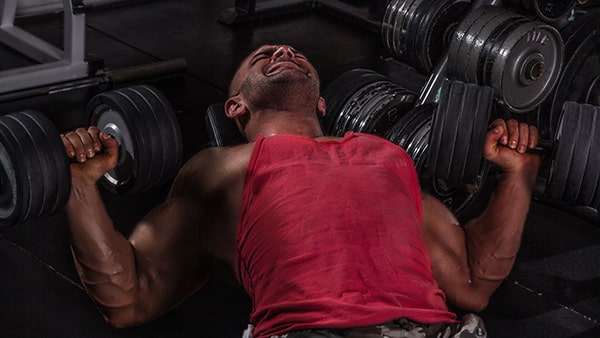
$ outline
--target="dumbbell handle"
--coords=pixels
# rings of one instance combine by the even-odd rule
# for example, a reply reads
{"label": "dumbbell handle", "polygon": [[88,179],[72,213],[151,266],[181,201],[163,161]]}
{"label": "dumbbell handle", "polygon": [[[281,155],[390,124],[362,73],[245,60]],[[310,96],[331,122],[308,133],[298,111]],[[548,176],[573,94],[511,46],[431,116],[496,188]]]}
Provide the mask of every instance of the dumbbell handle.
{"label": "dumbbell handle", "polygon": [[544,139],[540,139],[538,142],[537,146],[534,148],[528,148],[526,152],[528,153],[544,155],[549,155],[553,153],[555,145],[554,141]]}

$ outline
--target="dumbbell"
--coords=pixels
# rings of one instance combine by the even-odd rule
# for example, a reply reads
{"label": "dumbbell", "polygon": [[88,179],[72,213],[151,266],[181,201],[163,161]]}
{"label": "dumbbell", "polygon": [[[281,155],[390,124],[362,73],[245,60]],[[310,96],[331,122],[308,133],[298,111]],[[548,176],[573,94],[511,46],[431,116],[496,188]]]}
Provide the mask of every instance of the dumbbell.
{"label": "dumbbell", "polygon": [[[102,185],[112,192],[122,194],[135,194],[162,184],[173,178],[182,163],[182,138],[174,111],[162,93],[152,86],[140,85],[101,93],[93,97],[86,106],[89,123],[117,140],[119,147],[118,165],[101,179]],[[47,116],[37,111],[29,110],[9,114],[0,117],[0,226],[10,226],[35,220],[61,211],[69,197],[71,184],[70,162],[58,132]]]}
{"label": "dumbbell", "polygon": [[448,49],[447,75],[449,79],[472,83],[494,88],[496,96],[503,105],[512,111],[520,113],[529,111],[535,108],[547,97],[559,78],[564,56],[564,44],[559,32],[551,25],[536,21],[503,8],[492,6],[482,6],[470,12],[458,26]]}
{"label": "dumbbell", "polygon": [[[439,103],[433,118],[428,161],[428,174],[458,185],[467,185],[477,181],[476,172],[483,160],[483,146],[492,111],[491,100],[493,89],[459,81],[446,81],[442,87]],[[577,205],[598,208],[600,204],[600,107],[568,101],[564,103],[556,134],[553,140],[541,140],[537,149],[531,151],[545,154],[550,163],[544,193],[547,198]]]}

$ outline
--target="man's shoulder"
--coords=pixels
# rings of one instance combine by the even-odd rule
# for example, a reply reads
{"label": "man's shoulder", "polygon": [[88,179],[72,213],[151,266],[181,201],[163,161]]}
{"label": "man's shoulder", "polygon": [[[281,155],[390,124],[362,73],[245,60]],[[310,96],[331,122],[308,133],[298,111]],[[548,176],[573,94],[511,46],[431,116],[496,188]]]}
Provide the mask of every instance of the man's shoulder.
{"label": "man's shoulder", "polygon": [[254,143],[249,143],[234,146],[205,148],[192,157],[183,167],[181,173],[183,175],[192,175],[201,180],[214,182],[234,176],[244,175],[246,170],[254,147]]}

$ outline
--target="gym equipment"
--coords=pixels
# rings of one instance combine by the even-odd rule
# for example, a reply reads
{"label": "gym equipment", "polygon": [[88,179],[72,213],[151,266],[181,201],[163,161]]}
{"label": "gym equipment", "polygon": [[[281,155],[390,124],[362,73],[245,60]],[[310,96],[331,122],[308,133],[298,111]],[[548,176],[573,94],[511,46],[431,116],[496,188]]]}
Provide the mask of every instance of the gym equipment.
{"label": "gym equipment", "polygon": [[579,1],[573,0],[503,0],[503,4],[509,7],[513,6],[524,10],[542,20],[546,22],[556,22],[567,17],[571,12]]}
{"label": "gym equipment", "polygon": [[[550,162],[550,168],[544,193],[548,198],[574,204],[596,208],[600,207],[600,186],[598,182],[600,170],[600,155],[598,151],[600,144],[600,107],[572,102],[565,102],[556,134],[553,140],[540,140],[538,148],[532,151],[548,155]],[[484,142],[490,115],[482,113],[482,109],[457,109],[463,102],[474,101],[472,92],[485,92],[485,89],[477,88],[470,89],[471,84],[447,81],[443,86],[438,109],[434,115],[432,129],[438,131],[431,134],[431,144],[443,146],[445,150],[438,152],[431,151],[427,162],[438,167],[434,174],[453,183],[460,181],[468,184],[478,179],[464,170],[462,163],[473,165],[483,162],[482,146]],[[457,135],[470,142],[456,142]],[[454,121],[453,128],[448,128],[447,121]],[[462,161],[464,157],[469,158],[466,162]],[[447,151],[451,153],[450,157],[446,156]]]}
{"label": "gym equipment", "polygon": [[[432,116],[437,106],[436,102],[415,106],[416,95],[408,92],[394,84],[389,78],[372,70],[362,69],[352,69],[335,78],[322,92],[327,104],[327,113],[322,121],[324,129],[330,135],[340,136],[350,130],[378,135],[404,148],[412,159],[420,176],[422,189],[435,196],[448,206],[451,210],[460,215],[469,210],[482,194],[480,187],[468,189],[460,185],[456,185],[444,180],[425,175],[427,168],[427,157],[430,147],[429,139],[431,130]],[[487,174],[488,166],[485,161],[481,161],[481,167],[478,173],[482,184]],[[209,129],[216,129],[211,122]]]}
{"label": "gym equipment", "polygon": [[570,101],[595,105],[600,105],[599,98],[600,90],[598,82],[600,75],[600,34],[600,11],[597,7],[588,11],[578,11],[573,22],[563,28],[561,34],[564,41],[564,50],[565,56],[563,68],[556,85],[546,100],[541,103],[537,110],[537,124],[543,136],[548,138],[555,134],[558,122],[564,103]]}
{"label": "gym equipment", "polygon": [[89,66],[85,59],[85,7],[82,0],[63,0],[64,34],[63,45],[64,51],[32,34],[14,25],[17,6],[17,0],[3,0],[0,4],[1,21],[0,30],[0,42],[40,63],[8,70],[0,71],[0,93],[8,92],[76,79],[86,78],[89,73]]}
{"label": "gym equipment", "polygon": [[492,88],[454,81],[446,81],[442,87],[439,105],[433,117],[428,163],[426,174],[446,181],[450,184],[461,187],[468,191],[474,192],[479,189],[487,166],[482,156],[485,136],[492,112],[493,106],[494,93]]}
{"label": "gym equipment", "polygon": [[464,185],[458,185],[451,182],[428,174],[428,155],[431,150],[430,135],[432,131],[432,120],[434,112],[438,109],[437,103],[428,103],[418,105],[408,112],[389,129],[385,136],[389,141],[403,147],[407,152],[413,161],[419,177],[421,189],[440,200],[460,218],[469,214],[475,214],[474,210],[481,207],[479,201],[486,199],[490,191],[489,186],[494,182],[486,180],[489,168],[488,163],[482,161],[478,173],[479,181],[477,186],[469,188]]}
{"label": "gym equipment", "polygon": [[[156,89],[150,86],[141,85],[98,94],[91,99],[86,109],[90,123],[116,139],[119,144],[119,157],[117,167],[105,175],[101,184],[113,192],[123,194],[134,194],[162,184],[173,178],[181,165],[182,159],[182,139],[174,112],[164,96]],[[67,156],[58,132],[47,117],[39,112],[25,111],[8,114],[0,117],[0,225],[7,226],[23,223],[54,214],[63,208],[70,194],[70,161]]]}
{"label": "gym equipment", "polygon": [[407,63],[423,73],[429,73],[446,51],[456,28],[469,11],[471,7],[471,0],[442,0],[438,1],[420,0],[393,0],[388,5],[382,23],[382,34],[384,46],[391,52],[394,57]]}
{"label": "gym equipment", "polygon": [[363,69],[353,69],[342,74],[332,81],[322,93],[327,105],[327,112],[322,122],[324,132],[330,135],[341,136],[347,131],[363,132],[383,136],[389,127],[393,125],[395,121],[413,107],[416,95],[394,83],[391,79],[371,70]]}
{"label": "gym equipment", "polygon": [[469,13],[457,28],[448,49],[447,75],[449,79],[472,83],[493,88],[499,101],[512,111],[521,113],[533,110],[546,98],[556,83],[560,74],[563,60],[563,41],[558,31],[550,25],[536,21],[496,6],[482,6]]}

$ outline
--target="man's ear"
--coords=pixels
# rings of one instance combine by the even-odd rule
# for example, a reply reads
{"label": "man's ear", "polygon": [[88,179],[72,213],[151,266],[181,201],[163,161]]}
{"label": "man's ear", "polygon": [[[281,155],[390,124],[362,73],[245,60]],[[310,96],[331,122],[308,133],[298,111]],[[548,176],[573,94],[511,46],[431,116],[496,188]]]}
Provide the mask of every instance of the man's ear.
{"label": "man's ear", "polygon": [[319,97],[318,103],[317,106],[317,112],[318,116],[323,117],[325,116],[326,112],[326,103],[324,98],[323,97]]}
{"label": "man's ear", "polygon": [[230,118],[232,119],[237,118],[243,115],[247,112],[247,109],[245,105],[241,99],[237,96],[227,99],[227,100],[224,105],[226,115]]}

